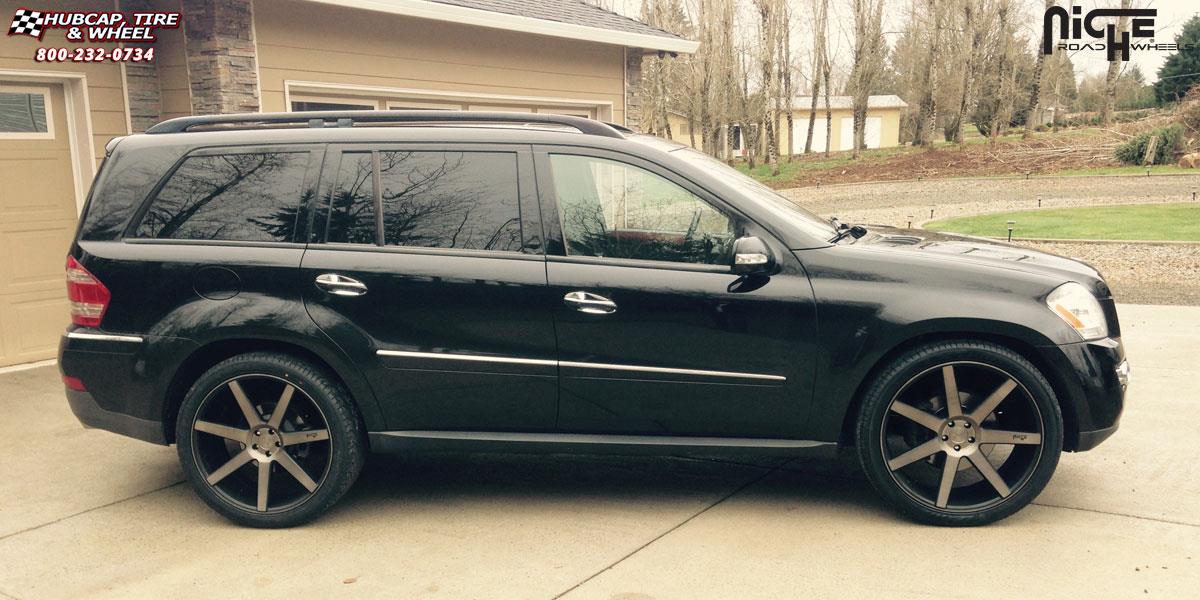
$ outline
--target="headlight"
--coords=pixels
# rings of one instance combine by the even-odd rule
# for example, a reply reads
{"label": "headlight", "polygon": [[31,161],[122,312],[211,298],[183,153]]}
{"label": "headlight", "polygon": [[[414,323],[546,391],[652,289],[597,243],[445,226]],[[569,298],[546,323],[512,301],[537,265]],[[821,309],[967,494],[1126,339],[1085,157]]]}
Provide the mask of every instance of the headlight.
{"label": "headlight", "polygon": [[1056,288],[1046,299],[1048,307],[1079,333],[1084,340],[1092,340],[1106,337],[1108,333],[1105,315],[1099,302],[1093,294],[1081,284],[1070,282]]}

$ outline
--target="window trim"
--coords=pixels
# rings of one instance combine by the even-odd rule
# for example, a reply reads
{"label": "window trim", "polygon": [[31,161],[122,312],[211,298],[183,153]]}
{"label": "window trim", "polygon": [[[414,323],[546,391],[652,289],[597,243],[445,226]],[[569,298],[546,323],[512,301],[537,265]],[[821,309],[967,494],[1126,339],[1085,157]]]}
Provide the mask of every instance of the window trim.
{"label": "window trim", "polygon": [[0,93],[42,95],[45,111],[47,132],[8,132],[0,131],[0,140],[52,140],[56,138],[56,132],[53,114],[52,94],[49,86],[23,86],[4,84],[0,86]]}
{"label": "window trim", "polygon": [[[326,152],[324,144],[279,144],[267,145],[207,146],[194,148],[183,155],[169,168],[141,202],[138,208],[129,220],[119,238],[121,242],[148,244],[158,243],[183,244],[226,245],[232,246],[267,245],[273,247],[296,244],[305,245],[311,236],[312,219],[309,215],[314,209],[311,202],[303,202],[304,190],[318,186]],[[301,185],[301,196],[298,200],[297,224],[293,229],[293,239],[285,241],[245,240],[205,240],[147,237],[140,237],[136,234],[154,201],[166,185],[189,159],[234,154],[258,154],[263,153],[305,153],[308,157]]]}
{"label": "window trim", "polygon": [[299,94],[290,96],[287,105],[287,112],[299,112],[292,108],[292,104],[296,102],[309,102],[318,103],[371,105],[370,109],[343,109],[346,110],[380,110],[380,103],[378,99],[351,97],[325,96],[306,94]]}
{"label": "window trim", "polygon": [[[545,248],[542,218],[539,208],[529,145],[505,143],[373,142],[349,142],[328,145],[319,193],[315,205],[309,243],[326,250],[339,249],[366,251],[373,249],[384,250],[412,250],[427,254],[461,255],[465,256],[530,257],[542,258]],[[383,221],[381,176],[378,167],[378,153],[390,151],[482,153],[504,153],[513,155],[516,170],[518,223],[520,229],[521,247],[517,250],[493,250],[393,245],[386,244]],[[328,229],[333,208],[331,199],[344,155],[356,153],[372,153],[375,187],[374,193],[376,230],[376,244],[328,242]]]}
{"label": "window trim", "polygon": [[[621,163],[650,172],[682,188],[729,217],[734,226],[735,237],[741,236],[746,229],[756,223],[740,211],[702,187],[672,170],[642,157],[611,150],[588,147],[539,145],[534,147],[535,164],[537,171],[540,203],[543,215],[550,215],[553,221],[547,223],[547,256],[556,262],[575,262],[639,268],[652,268],[672,270],[713,272],[713,269],[696,267],[716,267],[721,272],[729,272],[730,265],[680,262],[616,257],[602,257],[571,255],[567,254],[565,234],[562,229],[563,217],[553,178],[552,155],[582,156]],[[632,265],[633,260],[643,264]]]}

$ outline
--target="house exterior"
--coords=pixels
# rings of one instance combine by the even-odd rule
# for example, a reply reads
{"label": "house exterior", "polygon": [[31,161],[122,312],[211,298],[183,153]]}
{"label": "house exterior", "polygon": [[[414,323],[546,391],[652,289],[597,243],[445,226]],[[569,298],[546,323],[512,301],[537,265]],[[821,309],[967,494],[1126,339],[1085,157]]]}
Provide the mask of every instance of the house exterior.
{"label": "house exterior", "polygon": [[141,131],[162,119],[193,114],[334,109],[451,109],[563,113],[638,126],[642,55],[656,52],[692,53],[698,44],[577,0],[119,0],[103,3],[75,0],[45,2],[0,0],[0,14],[14,16],[20,8],[45,11],[158,11],[180,13],[181,27],[155,30],[156,42],[131,45],[155,49],[153,62],[36,62],[37,49],[88,46],[110,50],[119,44],[68,42],[65,29],[48,29],[40,40],[25,34],[0,37],[0,366],[52,358],[68,314],[63,281],[64,257],[88,189],[109,139]]}

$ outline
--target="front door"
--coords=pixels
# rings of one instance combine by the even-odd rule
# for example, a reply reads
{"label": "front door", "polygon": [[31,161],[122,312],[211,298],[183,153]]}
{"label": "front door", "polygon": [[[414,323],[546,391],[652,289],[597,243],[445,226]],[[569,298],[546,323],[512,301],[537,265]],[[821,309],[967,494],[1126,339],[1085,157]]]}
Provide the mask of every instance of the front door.
{"label": "front door", "polygon": [[[558,214],[558,230],[550,229],[552,251],[546,260],[551,297],[556,301],[555,318],[560,363],[560,431],[595,433],[789,438],[799,436],[812,394],[815,316],[811,287],[798,261],[766,232],[702,190],[657,165],[617,153],[541,148],[536,152],[544,215]],[[729,271],[732,240],[743,235],[759,236],[770,245],[782,267],[772,276],[738,277]]]}
{"label": "front door", "polygon": [[546,277],[529,149],[506,146],[348,146],[332,147],[327,157],[313,240],[305,254],[300,273],[309,312],[318,325],[364,370],[380,402],[388,427],[395,430],[485,430],[548,431],[554,428],[557,405],[557,374],[552,316],[546,301]]}

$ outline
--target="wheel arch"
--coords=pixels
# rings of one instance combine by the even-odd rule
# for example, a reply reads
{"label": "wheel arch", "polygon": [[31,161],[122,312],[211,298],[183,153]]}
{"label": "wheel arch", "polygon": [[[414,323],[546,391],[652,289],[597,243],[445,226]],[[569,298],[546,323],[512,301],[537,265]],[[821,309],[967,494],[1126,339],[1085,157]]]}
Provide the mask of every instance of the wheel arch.
{"label": "wheel arch", "polygon": [[1063,374],[1029,340],[994,332],[972,331],[941,331],[920,333],[901,340],[882,353],[856,384],[839,431],[838,442],[840,446],[855,446],[855,426],[859,419],[864,395],[877,376],[900,356],[914,348],[934,343],[961,340],[993,343],[1015,352],[1033,364],[1049,382],[1062,409],[1064,450],[1071,451],[1078,445],[1079,427],[1074,397]]}
{"label": "wheel arch", "polygon": [[324,370],[350,392],[351,399],[368,430],[378,429],[381,419],[374,394],[366,380],[356,369],[324,350],[316,350],[290,340],[261,337],[228,337],[209,341],[197,347],[180,362],[167,385],[163,405],[163,424],[166,443],[175,443],[175,429],[174,423],[185,395],[200,376],[217,364],[231,357],[252,352],[272,352],[289,355],[307,361]]}

